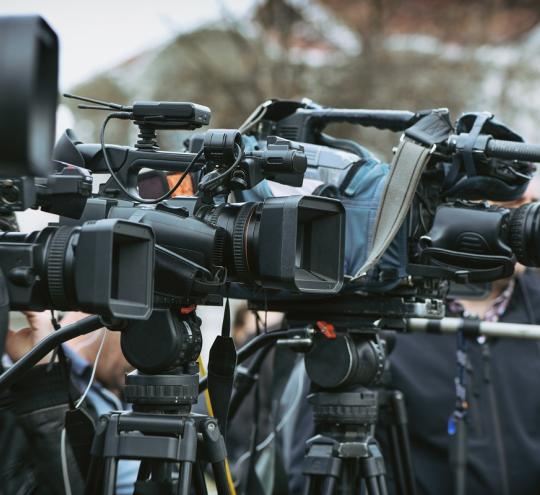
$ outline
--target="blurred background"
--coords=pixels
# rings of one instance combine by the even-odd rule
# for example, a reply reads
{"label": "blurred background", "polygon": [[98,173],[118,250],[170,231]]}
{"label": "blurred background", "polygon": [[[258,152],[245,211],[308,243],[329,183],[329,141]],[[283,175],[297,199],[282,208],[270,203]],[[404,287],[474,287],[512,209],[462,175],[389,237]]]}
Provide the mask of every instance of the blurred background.
{"label": "blurred background", "polygon": [[[60,90],[129,105],[133,100],[190,100],[212,108],[212,127],[237,127],[258,104],[269,98],[309,98],[328,106],[404,109],[415,110],[448,106],[455,119],[464,110],[489,110],[533,142],[540,142],[537,123],[540,105],[540,2],[531,0],[253,0],[154,0],[150,3],[125,0],[83,2],[56,0],[0,0],[0,13],[38,13],[44,16],[57,32],[61,42]],[[104,113],[78,110],[70,100],[60,99],[57,133],[71,126],[82,140],[95,142]],[[333,134],[355,138],[389,161],[398,136],[388,133],[335,125]],[[135,127],[120,121],[109,127],[107,141],[121,144],[134,144]],[[20,217],[22,231],[41,228],[48,218],[30,210]],[[180,149],[184,136],[177,132],[162,136],[159,143],[166,149]],[[220,331],[219,314],[212,312],[209,325]]]}
{"label": "blurred background", "polygon": [[[122,103],[139,99],[196,101],[212,108],[212,127],[236,127],[260,103],[270,97],[289,98],[307,97],[326,105],[354,107],[416,109],[448,106],[455,117],[464,110],[490,110],[531,139],[540,141],[535,118],[540,108],[540,91],[535,90],[540,70],[540,2],[530,0],[323,0],[157,0],[142,3],[127,0],[80,2],[57,0],[0,0],[1,13],[40,12],[58,32],[61,42],[61,90]],[[59,114],[59,130],[71,125],[83,140],[96,140],[102,113],[76,110],[76,105],[63,99]],[[387,157],[396,136],[346,127],[333,131],[357,137]],[[133,141],[132,126],[111,126],[109,141],[127,144]],[[181,136],[171,135],[164,140],[171,147],[181,144]]]}

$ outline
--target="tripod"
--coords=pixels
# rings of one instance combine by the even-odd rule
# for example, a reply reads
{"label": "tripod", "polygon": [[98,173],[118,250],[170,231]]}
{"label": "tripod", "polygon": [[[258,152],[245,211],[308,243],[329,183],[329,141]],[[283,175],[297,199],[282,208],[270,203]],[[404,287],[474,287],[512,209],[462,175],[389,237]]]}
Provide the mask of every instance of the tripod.
{"label": "tripod", "polygon": [[190,495],[193,487],[197,495],[208,494],[203,470],[207,464],[211,464],[218,494],[227,495],[231,494],[227,477],[225,444],[216,419],[191,412],[192,404],[197,402],[199,381],[197,359],[201,349],[200,322],[194,313],[184,315],[164,309],[156,309],[148,321],[130,323],[128,328],[122,331],[122,349],[126,358],[139,371],[126,376],[125,395],[127,401],[133,404],[133,412],[112,412],[100,418],[92,448],[86,495],[99,494],[114,495],[117,469],[119,459],[136,459],[141,461],[133,495]]}
{"label": "tripod", "polygon": [[359,495],[361,483],[364,482],[369,495],[387,495],[384,460],[374,436],[375,425],[377,420],[377,392],[360,389],[354,392],[340,393],[331,393],[321,392],[312,394],[308,400],[313,406],[315,424],[319,433],[307,441],[307,453],[305,459],[303,472],[307,477],[304,494],[313,495],[320,493],[326,495]]}
{"label": "tripod", "polygon": [[373,331],[355,331],[343,329],[335,332],[333,326],[325,326],[314,336],[312,349],[306,355],[305,360],[307,373],[312,382],[314,391],[308,398],[313,408],[316,435],[307,441],[303,472],[307,478],[303,495],[358,495],[363,485],[368,495],[387,495],[387,487],[385,463],[375,433],[380,407],[383,412],[384,423],[389,435],[397,492],[404,495],[415,495],[416,491],[407,431],[407,422],[402,394],[395,391],[367,388],[380,385],[386,362],[386,343]]}

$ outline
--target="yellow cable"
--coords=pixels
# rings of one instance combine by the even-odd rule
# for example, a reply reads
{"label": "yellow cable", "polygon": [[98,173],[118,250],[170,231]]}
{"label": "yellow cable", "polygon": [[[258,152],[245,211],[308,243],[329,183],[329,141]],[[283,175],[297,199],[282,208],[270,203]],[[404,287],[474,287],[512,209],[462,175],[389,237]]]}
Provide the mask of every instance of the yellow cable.
{"label": "yellow cable", "polygon": [[[231,495],[237,495],[232,476],[229,464],[228,458],[225,458],[225,465],[227,481],[229,486],[229,490]],[[208,386],[204,392],[205,401],[209,416],[214,417],[214,414],[210,397],[209,393]],[[201,376],[204,377],[206,376],[206,372],[204,364],[202,360],[201,356],[198,357],[198,362]]]}

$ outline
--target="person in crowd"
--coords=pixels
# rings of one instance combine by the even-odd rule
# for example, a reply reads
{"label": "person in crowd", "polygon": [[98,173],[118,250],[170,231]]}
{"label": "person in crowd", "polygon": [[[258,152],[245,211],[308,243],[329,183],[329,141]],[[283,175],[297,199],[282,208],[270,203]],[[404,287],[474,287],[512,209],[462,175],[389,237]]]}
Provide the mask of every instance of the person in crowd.
{"label": "person in crowd", "polygon": [[[102,328],[89,334],[83,335],[64,343],[64,350],[71,363],[71,377],[77,391],[83,394],[88,387],[86,395],[85,406],[95,421],[102,415],[114,410],[128,410],[132,407],[123,400],[123,387],[126,374],[134,369],[126,360],[122,352],[120,344],[121,333]],[[130,495],[133,491],[133,485],[136,480],[140,461],[130,460],[121,460],[118,464],[116,491],[116,495]],[[87,316],[85,313],[69,312],[61,320],[61,325],[67,325]],[[92,370],[95,366],[95,378],[92,380]]]}
{"label": "person in crowd", "polygon": [[[68,392],[69,382],[58,360],[51,362],[52,355],[48,355],[29,371],[8,390],[0,393],[0,444],[2,448],[0,459],[0,495],[28,495],[32,494],[53,495],[66,493],[65,484],[68,478],[72,493],[84,493],[84,481],[78,466],[70,443],[65,439],[64,426],[65,415],[69,408]],[[52,331],[52,325],[44,313],[26,313],[28,326],[16,332],[9,330],[6,335],[5,346],[6,357],[12,362],[16,362],[42,339]],[[62,465],[62,454],[63,448],[65,455],[64,471]]]}
{"label": "person in crowd", "polygon": [[[63,373],[58,362],[53,363],[52,372],[49,368],[52,353],[42,359],[30,373],[13,387],[13,421],[23,424],[24,436],[19,439],[18,443],[34,444],[34,437],[46,439],[52,446],[61,445],[60,436],[64,426],[64,417],[68,408],[68,389],[77,404],[79,397],[84,397],[83,407],[95,423],[100,416],[113,410],[125,410],[130,408],[123,400],[122,390],[125,374],[133,369],[123,356],[120,345],[120,333],[103,329],[78,337],[64,344],[63,349],[70,367],[70,380],[62,379]],[[54,330],[48,313],[27,312],[29,327],[16,331],[9,331],[6,340],[6,354],[12,362],[16,361]],[[132,493],[138,470],[139,461],[121,460],[118,466],[116,491],[117,495],[128,495]],[[48,454],[46,464],[51,483],[56,484],[50,493],[64,493],[60,451]],[[84,491],[80,474],[72,472],[69,477],[72,493],[78,493]],[[65,314],[61,321],[61,325],[68,325],[88,315],[81,313],[71,312]],[[33,416],[41,417],[41,423],[30,423],[22,413],[26,407],[32,407]],[[29,458],[22,451],[16,463],[23,469],[28,469]],[[47,400],[41,408],[40,400],[33,400],[36,394],[51,398],[56,409],[52,409]],[[36,452],[30,461],[39,467],[45,458]],[[14,473],[4,472],[1,477],[14,478]],[[36,376],[40,379],[39,388]],[[54,480],[50,473],[55,473]]]}

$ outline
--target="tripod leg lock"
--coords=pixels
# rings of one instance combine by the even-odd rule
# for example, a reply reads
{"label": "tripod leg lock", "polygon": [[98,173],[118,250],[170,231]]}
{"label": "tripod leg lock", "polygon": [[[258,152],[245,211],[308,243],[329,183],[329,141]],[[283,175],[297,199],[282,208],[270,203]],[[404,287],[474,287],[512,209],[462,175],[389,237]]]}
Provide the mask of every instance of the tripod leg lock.
{"label": "tripod leg lock", "polygon": [[303,475],[311,475],[328,476],[337,478],[341,472],[342,462],[340,458],[334,456],[334,450],[332,445],[324,444],[312,444],[304,460],[303,467]]}
{"label": "tripod leg lock", "polygon": [[364,459],[363,460],[364,475],[366,478],[380,476],[386,474],[386,471],[382,454],[378,446],[374,443],[369,445],[370,456]]}
{"label": "tripod leg lock", "polygon": [[211,418],[203,423],[202,428],[202,432],[204,443],[205,453],[208,461],[213,464],[219,462],[223,462],[226,458],[227,454],[224,440],[216,420]]}
{"label": "tripod leg lock", "polygon": [[100,456],[103,452],[105,448],[105,444],[108,430],[108,424],[109,420],[114,421],[112,418],[113,413],[108,413],[100,417],[98,422],[96,426],[96,430],[94,436],[91,449],[91,456]]}

